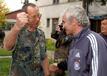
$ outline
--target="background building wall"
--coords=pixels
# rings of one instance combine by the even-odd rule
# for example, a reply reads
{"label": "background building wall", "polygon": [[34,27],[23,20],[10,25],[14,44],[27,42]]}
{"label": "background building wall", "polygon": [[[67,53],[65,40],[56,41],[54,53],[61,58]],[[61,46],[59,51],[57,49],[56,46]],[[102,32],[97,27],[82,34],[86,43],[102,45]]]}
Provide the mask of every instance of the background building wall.
{"label": "background building wall", "polygon": [[[41,24],[39,27],[45,32],[46,38],[51,38],[52,29],[56,29],[54,28],[57,27],[52,25],[53,23],[54,18],[59,18],[61,14],[67,7],[72,6],[77,4],[78,5],[82,6],[82,2],[80,1],[74,1],[68,2],[68,0],[59,0],[59,3],[57,4],[53,4],[53,0],[39,0],[35,3],[38,5],[39,5],[41,14],[42,14],[41,21],[40,25]],[[49,22],[50,20],[49,25],[47,28],[47,23],[48,25],[47,20],[48,19],[50,19]]]}
{"label": "background building wall", "polygon": [[[41,14],[42,14],[41,20],[39,28],[41,28],[45,33],[46,38],[51,38],[51,32],[52,34],[55,30],[56,25],[58,24],[59,18],[61,14],[62,12],[63,14],[63,12],[67,7],[71,6],[76,5],[76,4],[81,6],[82,4],[82,2],[78,0],[37,0],[39,1],[34,1],[34,3],[38,6],[39,6]],[[7,17],[7,19],[16,19],[16,17],[17,13],[22,12],[20,10],[16,10],[16,11],[11,12],[6,15]],[[56,2],[56,3],[53,2],[57,1]]]}

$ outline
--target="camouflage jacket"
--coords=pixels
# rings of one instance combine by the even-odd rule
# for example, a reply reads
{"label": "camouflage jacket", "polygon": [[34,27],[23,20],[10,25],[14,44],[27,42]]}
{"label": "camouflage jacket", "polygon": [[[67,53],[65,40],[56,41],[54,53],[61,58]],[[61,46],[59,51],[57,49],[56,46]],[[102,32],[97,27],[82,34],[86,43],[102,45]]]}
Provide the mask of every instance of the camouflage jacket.
{"label": "camouflage jacket", "polygon": [[35,29],[37,30],[34,32],[29,32],[28,30],[24,29],[19,33],[16,43],[15,48],[12,54],[12,59],[13,57],[12,63],[10,76],[44,76],[43,71],[43,69],[41,65],[46,55],[45,39],[44,33],[39,29]]}

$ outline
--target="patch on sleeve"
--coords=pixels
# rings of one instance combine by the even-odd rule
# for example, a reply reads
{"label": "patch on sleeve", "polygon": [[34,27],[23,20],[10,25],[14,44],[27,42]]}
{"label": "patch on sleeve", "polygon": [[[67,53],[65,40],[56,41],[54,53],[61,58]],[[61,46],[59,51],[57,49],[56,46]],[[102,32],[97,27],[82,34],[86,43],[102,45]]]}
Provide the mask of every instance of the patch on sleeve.
{"label": "patch on sleeve", "polygon": [[80,53],[78,51],[75,55],[75,56],[74,69],[76,70],[80,70]]}

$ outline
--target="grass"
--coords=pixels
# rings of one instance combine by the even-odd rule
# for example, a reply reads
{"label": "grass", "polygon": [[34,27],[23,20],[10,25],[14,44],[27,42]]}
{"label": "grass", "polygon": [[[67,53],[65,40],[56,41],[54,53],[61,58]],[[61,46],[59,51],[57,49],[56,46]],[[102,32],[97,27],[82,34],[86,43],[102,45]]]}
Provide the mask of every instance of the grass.
{"label": "grass", "polygon": [[0,48],[0,56],[10,56],[11,55],[11,51],[8,51],[2,48]]}
{"label": "grass", "polygon": [[[11,59],[9,58],[0,58],[0,76],[8,76],[11,63]],[[54,41],[50,39],[46,39],[46,44],[47,50],[49,50],[54,51],[55,49],[55,42]],[[11,53],[13,52],[9,51],[8,51],[2,48],[0,48],[0,56],[11,56]],[[49,59],[50,63],[54,62],[51,60],[50,60]]]}
{"label": "grass", "polygon": [[9,58],[4,58],[0,59],[0,76],[8,76],[10,67],[11,61],[11,59]]}

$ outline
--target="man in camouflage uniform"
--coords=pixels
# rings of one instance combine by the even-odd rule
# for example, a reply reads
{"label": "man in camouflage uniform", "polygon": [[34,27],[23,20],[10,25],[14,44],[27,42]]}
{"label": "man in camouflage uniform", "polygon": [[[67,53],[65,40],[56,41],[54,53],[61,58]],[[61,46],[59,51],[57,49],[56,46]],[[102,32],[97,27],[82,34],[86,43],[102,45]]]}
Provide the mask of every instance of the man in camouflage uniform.
{"label": "man in camouflage uniform", "polygon": [[31,3],[27,4],[22,7],[22,10],[23,12],[17,14],[17,19],[16,23],[10,31],[8,35],[7,34],[4,40],[4,48],[9,50],[13,48],[14,49],[12,53],[12,64],[10,74],[10,76],[47,76],[49,75],[48,66],[48,61],[46,53],[45,41],[45,37],[43,32],[39,29],[37,28],[40,20],[39,8],[35,5]]}

